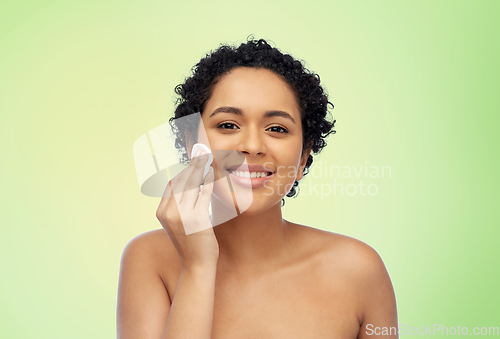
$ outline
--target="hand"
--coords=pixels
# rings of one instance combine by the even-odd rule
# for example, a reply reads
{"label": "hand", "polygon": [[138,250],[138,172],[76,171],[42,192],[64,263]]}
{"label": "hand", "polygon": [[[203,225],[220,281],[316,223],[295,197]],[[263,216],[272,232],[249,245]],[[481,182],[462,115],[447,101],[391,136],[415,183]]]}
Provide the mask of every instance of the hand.
{"label": "hand", "polygon": [[[205,164],[208,160],[208,154],[203,154],[192,159],[187,167],[175,177],[169,181],[163,197],[157,210],[156,215],[176,249],[178,253],[183,267],[205,265],[216,265],[219,254],[219,248],[208,211],[213,189],[215,178],[213,166],[205,177],[202,189],[199,193],[199,187],[201,183]],[[203,153],[199,151],[198,155]]]}

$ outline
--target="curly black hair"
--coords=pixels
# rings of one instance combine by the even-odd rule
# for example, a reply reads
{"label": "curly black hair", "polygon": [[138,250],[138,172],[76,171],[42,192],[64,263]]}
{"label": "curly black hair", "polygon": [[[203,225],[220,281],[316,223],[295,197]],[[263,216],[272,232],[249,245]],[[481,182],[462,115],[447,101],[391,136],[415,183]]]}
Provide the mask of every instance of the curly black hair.
{"label": "curly black hair", "polygon": [[[301,62],[273,47],[264,39],[255,40],[252,35],[247,38],[247,42],[237,47],[221,44],[217,50],[208,54],[203,58],[192,69],[192,76],[187,78],[184,83],[176,86],[174,91],[180,96],[175,103],[176,107],[174,116],[169,119],[170,126],[176,137],[175,146],[181,153],[180,161],[185,165],[188,160],[185,136],[185,130],[198,130],[196,119],[192,121],[188,118],[176,120],[181,117],[185,117],[197,112],[202,112],[206,103],[211,96],[214,87],[221,77],[237,67],[243,67],[264,68],[272,71],[279,76],[291,86],[297,96],[301,112],[301,117],[303,129],[303,153],[311,146],[311,153],[318,154],[327,145],[325,138],[331,134],[336,134],[334,129],[336,120],[330,121],[325,118],[328,112],[328,104],[333,109],[334,105],[328,101],[328,96],[322,88],[319,75],[309,71]],[[302,174],[307,175],[310,167],[313,162],[313,157],[310,153]],[[297,193],[298,181],[296,180],[286,197],[295,197]],[[285,204],[284,198],[281,206]]]}

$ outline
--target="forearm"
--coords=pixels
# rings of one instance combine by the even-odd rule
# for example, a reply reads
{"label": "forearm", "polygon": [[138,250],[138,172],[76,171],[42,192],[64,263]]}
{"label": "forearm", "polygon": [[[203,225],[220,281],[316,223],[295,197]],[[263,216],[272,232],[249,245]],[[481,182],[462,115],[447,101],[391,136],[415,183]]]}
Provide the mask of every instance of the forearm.
{"label": "forearm", "polygon": [[168,317],[162,339],[207,339],[211,338],[213,316],[215,288],[216,266],[204,266],[194,268],[182,269],[178,281],[177,286]]}

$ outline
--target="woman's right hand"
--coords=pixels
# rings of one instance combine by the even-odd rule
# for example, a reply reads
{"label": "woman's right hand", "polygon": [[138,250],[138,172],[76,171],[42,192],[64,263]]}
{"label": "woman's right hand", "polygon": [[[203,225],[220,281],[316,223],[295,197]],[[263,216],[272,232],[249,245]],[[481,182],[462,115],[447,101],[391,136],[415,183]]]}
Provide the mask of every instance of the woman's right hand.
{"label": "woman's right hand", "polygon": [[[156,215],[176,249],[179,255],[183,268],[207,265],[216,265],[219,254],[219,248],[208,211],[215,179],[214,170],[212,166],[205,178],[202,190],[198,193],[201,182],[205,165],[208,160],[208,154],[203,154],[192,159],[187,167],[175,177],[170,180],[157,210]],[[187,231],[192,234],[186,235]],[[203,231],[195,231],[199,229]]]}

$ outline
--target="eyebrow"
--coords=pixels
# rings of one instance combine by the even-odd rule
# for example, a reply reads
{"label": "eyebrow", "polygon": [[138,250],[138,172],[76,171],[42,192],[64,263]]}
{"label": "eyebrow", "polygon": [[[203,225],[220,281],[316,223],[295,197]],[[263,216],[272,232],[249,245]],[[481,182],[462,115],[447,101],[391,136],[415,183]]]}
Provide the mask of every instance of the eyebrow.
{"label": "eyebrow", "polygon": [[[240,109],[236,107],[228,106],[217,107],[213,112],[209,117],[209,118],[219,113],[228,113],[235,114],[241,116],[243,115],[243,111]],[[288,113],[284,111],[278,110],[269,110],[271,111],[266,111],[264,114],[264,118],[274,117],[277,116],[286,118],[290,120],[294,123],[295,123],[295,121],[292,116]]]}

